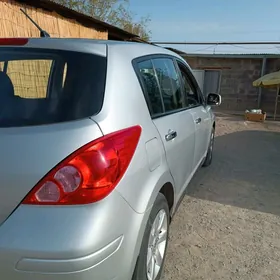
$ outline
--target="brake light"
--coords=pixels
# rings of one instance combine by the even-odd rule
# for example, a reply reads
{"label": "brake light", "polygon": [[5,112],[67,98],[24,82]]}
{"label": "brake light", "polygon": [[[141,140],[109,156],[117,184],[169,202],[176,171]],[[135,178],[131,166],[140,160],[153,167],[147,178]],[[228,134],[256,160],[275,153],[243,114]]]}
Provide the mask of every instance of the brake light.
{"label": "brake light", "polygon": [[111,193],[125,173],[135,152],[141,133],[141,128],[139,125],[107,135],[89,143],[76,151],[60,163],[43,178],[24,199],[23,204],[50,205],[72,205],[87,204],[99,201]]}
{"label": "brake light", "polygon": [[22,46],[27,44],[28,42],[28,38],[0,38],[0,46],[6,46],[8,45],[15,46],[13,45],[18,46]]}

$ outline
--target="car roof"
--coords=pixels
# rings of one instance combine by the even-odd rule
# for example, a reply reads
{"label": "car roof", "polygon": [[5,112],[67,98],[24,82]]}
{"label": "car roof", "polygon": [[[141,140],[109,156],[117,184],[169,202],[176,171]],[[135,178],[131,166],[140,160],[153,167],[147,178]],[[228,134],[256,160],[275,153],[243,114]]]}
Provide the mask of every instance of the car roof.
{"label": "car roof", "polygon": [[124,54],[131,59],[132,59],[146,55],[160,54],[171,55],[183,59],[179,55],[173,52],[162,47],[157,46],[146,43],[130,42],[123,41],[103,40],[86,39],[64,38],[29,38],[27,44],[23,47],[35,48],[77,51],[81,52],[92,53],[103,56],[107,56],[107,48],[113,51],[116,51],[121,54]]}

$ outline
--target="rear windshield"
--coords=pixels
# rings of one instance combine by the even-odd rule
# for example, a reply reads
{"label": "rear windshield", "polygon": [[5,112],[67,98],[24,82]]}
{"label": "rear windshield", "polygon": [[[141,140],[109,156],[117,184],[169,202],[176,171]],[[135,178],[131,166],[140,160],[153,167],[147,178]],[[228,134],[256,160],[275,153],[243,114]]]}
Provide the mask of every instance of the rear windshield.
{"label": "rear windshield", "polygon": [[69,51],[36,49],[20,48],[0,48],[0,127],[23,126],[28,126],[46,124],[75,120],[85,118],[96,114],[100,111],[102,106],[105,86],[106,70],[106,58],[97,55],[85,53]]}

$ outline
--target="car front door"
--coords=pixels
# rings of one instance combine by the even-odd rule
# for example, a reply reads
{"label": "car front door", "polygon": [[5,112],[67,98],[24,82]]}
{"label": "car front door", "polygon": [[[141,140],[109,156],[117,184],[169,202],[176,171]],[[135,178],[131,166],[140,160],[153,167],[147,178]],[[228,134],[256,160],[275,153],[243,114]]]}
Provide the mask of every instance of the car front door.
{"label": "car front door", "polygon": [[178,67],[181,74],[183,88],[183,92],[186,100],[187,105],[193,118],[193,120],[195,127],[195,149],[193,165],[193,169],[196,170],[199,166],[206,155],[210,139],[211,127],[211,116],[209,112],[209,107],[205,106],[205,102],[201,92],[197,83],[189,68],[181,61],[177,61]]}
{"label": "car front door", "polygon": [[141,73],[143,84],[145,84],[146,93],[153,121],[161,137],[165,149],[167,162],[175,183],[177,198],[182,194],[190,179],[193,167],[195,132],[195,127],[192,114],[185,107],[181,89],[180,79],[180,75],[175,66],[173,58],[169,57],[157,57],[150,60],[143,61],[138,63],[138,67]]}

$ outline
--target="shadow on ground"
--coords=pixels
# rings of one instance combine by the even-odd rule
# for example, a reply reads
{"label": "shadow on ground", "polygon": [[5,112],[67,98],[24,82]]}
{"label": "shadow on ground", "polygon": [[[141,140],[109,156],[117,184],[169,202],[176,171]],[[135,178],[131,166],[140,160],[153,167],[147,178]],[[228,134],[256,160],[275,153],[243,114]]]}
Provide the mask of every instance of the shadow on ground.
{"label": "shadow on ground", "polygon": [[[246,121],[245,118],[245,111],[244,113],[240,112],[235,114],[230,114],[226,112],[223,112],[218,111],[214,112],[216,117],[222,118],[226,121],[235,121],[233,122],[239,121],[241,120]],[[267,117],[266,115],[266,119],[264,123],[276,123],[280,121],[280,117],[277,117],[275,121],[272,115],[268,115]]]}
{"label": "shadow on ground", "polygon": [[215,112],[215,116],[218,117],[222,118],[227,121],[236,121],[234,122],[242,120],[246,121],[245,120],[244,115],[232,115],[225,113],[219,112]]}
{"label": "shadow on ground", "polygon": [[242,131],[217,137],[215,141],[215,146],[213,162],[210,167],[200,169],[194,177],[187,190],[187,195],[200,199],[212,201],[227,205],[268,213],[280,216],[280,132],[254,131]]}

